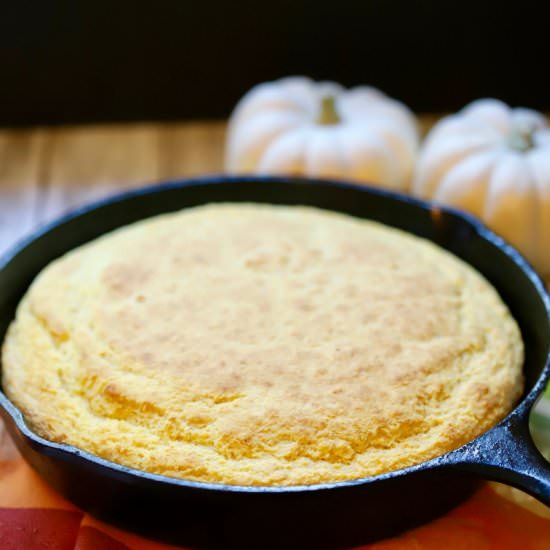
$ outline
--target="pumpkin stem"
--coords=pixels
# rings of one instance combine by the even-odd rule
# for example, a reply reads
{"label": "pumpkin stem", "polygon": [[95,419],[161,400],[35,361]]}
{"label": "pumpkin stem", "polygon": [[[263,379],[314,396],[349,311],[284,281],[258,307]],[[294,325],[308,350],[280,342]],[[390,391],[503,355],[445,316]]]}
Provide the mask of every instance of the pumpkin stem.
{"label": "pumpkin stem", "polygon": [[320,108],[317,120],[317,123],[321,125],[331,125],[338,124],[341,120],[337,112],[335,102],[335,96],[331,95],[327,95],[323,97],[322,96]]}
{"label": "pumpkin stem", "polygon": [[520,152],[527,152],[535,146],[534,135],[536,128],[533,124],[524,123],[522,124],[517,124],[512,130],[508,139],[508,145],[513,149]]}

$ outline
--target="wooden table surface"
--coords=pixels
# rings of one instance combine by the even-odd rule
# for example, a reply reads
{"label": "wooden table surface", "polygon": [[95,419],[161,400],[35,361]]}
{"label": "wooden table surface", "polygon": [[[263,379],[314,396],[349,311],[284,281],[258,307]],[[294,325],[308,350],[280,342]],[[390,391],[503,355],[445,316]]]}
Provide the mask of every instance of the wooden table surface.
{"label": "wooden table surface", "polygon": [[77,206],[121,189],[126,189],[164,179],[209,173],[222,172],[225,124],[220,122],[202,123],[103,125],[15,130],[0,130],[0,252],[33,228]]}

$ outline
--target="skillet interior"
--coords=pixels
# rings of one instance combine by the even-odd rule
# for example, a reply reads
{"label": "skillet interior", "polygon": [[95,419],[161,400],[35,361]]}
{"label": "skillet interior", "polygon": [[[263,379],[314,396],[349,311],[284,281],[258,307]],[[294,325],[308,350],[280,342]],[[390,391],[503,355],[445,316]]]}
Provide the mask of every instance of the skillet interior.
{"label": "skillet interior", "polygon": [[[51,261],[67,251],[108,231],[146,217],[208,202],[239,201],[313,205],[375,220],[432,240],[473,265],[496,287],[519,323],[526,346],[525,376],[527,393],[534,387],[539,391],[541,383],[536,383],[544,368],[550,345],[550,334],[547,315],[533,282],[535,277],[517,254],[471,218],[412,199],[385,192],[335,183],[272,178],[211,178],[195,181],[170,183],[124,195],[104,202],[97,208],[86,208],[42,231],[37,237],[26,242],[0,265],[0,341],[12,319],[17,304],[36,274]],[[134,528],[144,526],[143,509],[153,514],[154,508],[130,503],[148,496],[157,509],[167,502],[189,505],[189,525],[185,528],[173,523],[169,530],[165,521],[161,532],[148,517],[154,535],[185,543],[194,542],[202,546],[232,546],[228,541],[245,541],[246,533],[228,520],[236,515],[227,513],[228,505],[238,512],[242,504],[255,519],[245,527],[248,535],[265,531],[271,523],[264,516],[270,515],[281,536],[276,544],[288,543],[284,536],[296,531],[296,521],[305,528],[308,544],[319,534],[317,547],[340,545],[348,536],[350,544],[386,535],[425,520],[447,509],[469,493],[475,484],[459,476],[421,469],[407,481],[396,473],[385,477],[382,484],[370,484],[370,497],[366,498],[361,485],[353,484],[338,490],[327,488],[314,492],[288,494],[257,493],[251,508],[251,494],[195,489],[181,502],[182,488],[161,489],[146,475],[137,480],[120,468],[120,475],[88,463],[76,453],[72,458],[28,439],[8,418],[8,426],[20,448],[33,466],[64,494],[92,512]],[[205,533],[221,522],[226,524],[220,528],[221,536]],[[282,503],[296,518],[281,515]],[[191,510],[202,497],[206,508]],[[422,498],[422,513],[418,512],[417,492]],[[204,521],[203,514],[212,514],[211,521]],[[119,496],[125,502],[122,516]],[[441,495],[441,483],[445,484],[445,495]],[[254,511],[259,503],[263,512]],[[81,490],[73,485],[77,479]]]}

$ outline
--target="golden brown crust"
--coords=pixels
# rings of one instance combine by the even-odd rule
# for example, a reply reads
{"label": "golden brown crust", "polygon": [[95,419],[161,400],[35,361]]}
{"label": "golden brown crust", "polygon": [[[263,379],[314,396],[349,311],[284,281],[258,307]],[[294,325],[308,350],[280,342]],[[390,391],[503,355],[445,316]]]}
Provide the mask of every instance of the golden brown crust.
{"label": "golden brown crust", "polygon": [[258,485],[294,485],[359,478],[411,465],[449,451],[488,429],[509,411],[522,391],[523,346],[517,326],[492,287],[466,264],[426,241],[377,224],[311,208],[250,205],[209,205],[147,220],[108,235],[70,253],[43,270],[23,300],[3,346],[4,387],[10,398],[22,409],[32,427],[48,439],[70,443],[116,462],[165,475],[203,481]]}

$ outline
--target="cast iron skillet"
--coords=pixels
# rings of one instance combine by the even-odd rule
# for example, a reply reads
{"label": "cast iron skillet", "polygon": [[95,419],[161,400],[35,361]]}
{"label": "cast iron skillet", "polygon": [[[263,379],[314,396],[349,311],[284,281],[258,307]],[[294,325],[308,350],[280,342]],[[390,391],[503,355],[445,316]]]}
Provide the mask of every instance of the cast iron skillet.
{"label": "cast iron skillet", "polygon": [[550,506],[550,468],[532,443],[528,425],[529,413],[550,375],[550,299],[539,277],[513,248],[468,215],[392,193],[335,182],[276,178],[241,178],[213,177],[207,179],[173,182],[121,195],[80,210],[39,231],[9,253],[0,263],[0,340],[12,318],[17,303],[39,270],[63,253],[110,230],[149,216],[209,202],[224,201],[246,201],[311,205],[376,220],[432,240],[473,265],[497,288],[521,327],[526,349],[525,369],[526,391],[520,403],[500,424],[459,449],[413,467],[354,481],[290,487],[250,487],[191,482],[140,472],[103,460],[71,446],[52,443],[31,432],[20,412],[0,391],[0,409],[9,431],[25,458],[53,487],[81,507],[99,517],[156,538],[202,548],[307,548],[343,548],[392,535],[439,515],[470,495],[481,477],[499,481],[521,488]]}

